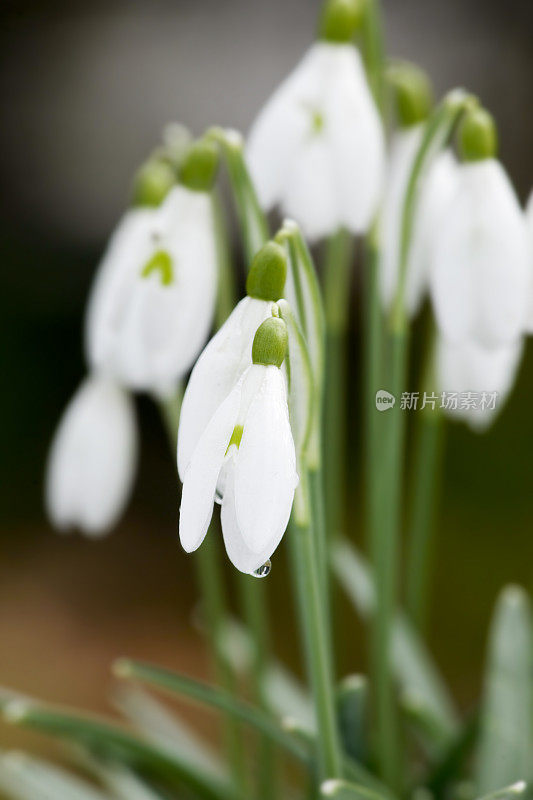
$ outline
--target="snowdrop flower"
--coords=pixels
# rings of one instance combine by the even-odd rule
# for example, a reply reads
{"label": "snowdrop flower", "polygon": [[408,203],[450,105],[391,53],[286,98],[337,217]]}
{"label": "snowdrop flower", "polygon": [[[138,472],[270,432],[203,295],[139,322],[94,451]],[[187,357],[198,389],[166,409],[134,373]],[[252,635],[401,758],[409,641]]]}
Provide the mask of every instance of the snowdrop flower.
{"label": "snowdrop flower", "polygon": [[132,402],[127,393],[105,377],[94,375],[85,379],[67,408],[57,431],[51,449],[46,474],[46,503],[49,515],[54,525],[61,530],[76,526],[92,537],[101,535],[114,525],[129,496],[136,467],[136,428]]}
{"label": "snowdrop flower", "polygon": [[207,533],[217,494],[222,504],[221,517],[224,542],[230,561],[242,572],[252,574],[260,570],[279,544],[288,523],[297,482],[295,449],[288,414],[286,384],[280,368],[286,353],[287,335],[285,323],[277,317],[271,317],[260,325],[253,341],[251,365],[214,414],[198,442],[184,477],[179,527],[181,544],[188,553],[197,549]]}
{"label": "snowdrop flower", "polygon": [[172,188],[158,208],[135,209],[127,214],[112,240],[99,272],[89,307],[86,338],[89,364],[95,369],[110,375],[123,385],[134,390],[145,390],[164,397],[173,391],[178,381],[190,368],[208,335],[212,322],[216,297],[217,269],[214,219],[210,192],[218,165],[218,151],[213,143],[202,141],[192,145],[180,168],[181,184]]}
{"label": "snowdrop flower", "polygon": [[[492,349],[483,348],[476,344],[468,344],[454,345],[441,338],[438,344],[436,364],[437,377],[440,392],[458,392],[458,408],[451,407],[446,409],[446,413],[452,418],[461,419],[468,423],[473,429],[482,430],[488,427],[502,408],[505,400],[513,387],[523,351],[523,343],[521,339],[510,345],[505,345]],[[468,408],[466,400],[469,392],[477,396],[475,404]]]}
{"label": "snowdrop flower", "polygon": [[[402,217],[406,192],[417,154],[421,145],[432,103],[432,90],[425,73],[414,65],[402,63],[389,70],[389,79],[393,87],[396,101],[398,128],[392,136],[381,218],[381,246],[379,272],[382,301],[386,309],[390,308],[398,288]],[[407,312],[412,317],[418,310],[428,287],[429,249],[443,212],[449,203],[455,186],[457,174],[457,163],[450,150],[444,150],[436,156],[423,179],[417,204],[406,268],[404,301]]]}
{"label": "snowdrop flower", "polygon": [[460,131],[460,143],[464,162],[458,168],[457,187],[431,247],[431,292],[437,320],[442,335],[453,344],[476,344],[482,347],[494,348],[515,343],[524,329],[526,318],[526,306],[531,273],[524,216],[512,186],[501,164],[495,159],[496,135],[493,120],[485,110],[479,109],[466,115]]}
{"label": "snowdrop flower", "polygon": [[284,249],[274,242],[269,242],[259,250],[253,260],[247,280],[247,296],[240,301],[230,316],[205,348],[193,369],[183,400],[178,433],[178,471],[182,480],[200,437],[214,413],[236,384],[244,372],[251,364],[251,349],[254,336],[260,324],[272,314],[273,303],[282,297],[287,273],[286,255]]}
{"label": "snowdrop flower", "polygon": [[361,57],[351,40],[360,21],[356,4],[350,0],[333,0],[326,4],[320,40],[313,45],[296,68],[277,89],[257,117],[250,132],[246,156],[261,204],[267,211],[278,203],[284,213],[296,219],[308,239],[315,240],[332,233],[342,226],[356,234],[364,232],[369,228],[380,198],[384,165],[384,137],[378,112],[368,86]]}

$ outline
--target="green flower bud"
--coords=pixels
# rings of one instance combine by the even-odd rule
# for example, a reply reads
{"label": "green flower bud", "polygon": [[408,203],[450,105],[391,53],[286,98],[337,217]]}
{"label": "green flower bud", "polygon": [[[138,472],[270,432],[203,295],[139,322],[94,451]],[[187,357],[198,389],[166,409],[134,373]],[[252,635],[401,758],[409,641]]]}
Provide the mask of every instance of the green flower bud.
{"label": "green flower bud", "polygon": [[498,141],[496,125],[493,117],[488,111],[482,108],[477,108],[470,111],[464,116],[459,129],[459,152],[464,161],[475,161],[495,157],[498,149]]}
{"label": "green flower bud", "polygon": [[326,41],[338,44],[352,42],[355,33],[361,25],[364,12],[364,6],[365,0],[326,0],[323,7],[319,25],[319,38]]}
{"label": "green flower bud", "polygon": [[254,338],[252,348],[252,359],[253,363],[267,366],[270,365],[281,367],[286,354],[288,343],[288,335],[285,323],[280,317],[274,316],[265,320],[259,327]]}
{"label": "green flower bud", "polygon": [[391,66],[386,73],[393,92],[396,113],[398,122],[401,127],[408,127],[422,122],[428,118],[433,107],[434,99],[432,84],[426,72],[419,67],[409,62],[400,62]]}
{"label": "green flower bud", "polygon": [[253,259],[247,279],[246,288],[248,296],[255,298],[274,302],[282,297],[287,273],[287,258],[284,248],[271,240],[257,252]]}
{"label": "green flower bud", "polygon": [[168,193],[175,183],[176,179],[175,171],[167,160],[157,157],[151,157],[151,158],[143,164],[137,172],[134,178],[133,193],[133,205],[138,206],[158,207],[163,201]]}
{"label": "green flower bud", "polygon": [[219,162],[219,152],[216,144],[212,139],[204,138],[197,141],[190,146],[184,157],[179,170],[179,177],[181,184],[189,189],[197,191],[210,191],[216,178]]}

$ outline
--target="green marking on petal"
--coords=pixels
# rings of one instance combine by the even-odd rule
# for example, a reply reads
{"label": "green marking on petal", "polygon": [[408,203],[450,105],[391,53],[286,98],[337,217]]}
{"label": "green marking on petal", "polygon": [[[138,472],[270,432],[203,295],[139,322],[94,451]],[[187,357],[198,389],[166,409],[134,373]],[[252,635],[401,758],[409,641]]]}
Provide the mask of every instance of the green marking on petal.
{"label": "green marking on petal", "polygon": [[171,285],[174,280],[172,259],[168,252],[163,250],[159,250],[151,257],[142,270],[141,275],[143,278],[147,278],[154,272],[158,272],[163,286]]}
{"label": "green marking on petal", "polygon": [[313,109],[311,112],[311,119],[312,131],[313,135],[319,135],[323,131],[325,123],[324,117],[322,113],[317,109]]}
{"label": "green marking on petal", "polygon": [[226,450],[225,455],[227,454],[232,445],[236,445],[237,449],[239,448],[243,433],[243,425],[236,425],[233,430],[228,446]]}

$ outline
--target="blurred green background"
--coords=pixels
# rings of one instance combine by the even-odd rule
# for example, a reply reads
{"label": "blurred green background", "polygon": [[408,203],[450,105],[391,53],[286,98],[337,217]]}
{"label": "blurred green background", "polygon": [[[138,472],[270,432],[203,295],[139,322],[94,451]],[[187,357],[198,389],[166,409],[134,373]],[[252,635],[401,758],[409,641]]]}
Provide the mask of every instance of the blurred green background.
{"label": "blurred green background", "polygon": [[[58,418],[84,372],[81,337],[84,303],[100,253],[127,200],[131,174],[157,140],[162,124],[175,118],[199,133],[212,122],[246,129],[268,94],[300,57],[313,35],[318,3],[307,0],[274,0],[264,3],[241,0],[127,0],[48,2],[3,1],[0,34],[0,132],[2,305],[0,317],[2,454],[0,564],[0,682],[57,701],[103,709],[109,662],[121,653],[146,658],[202,675],[206,669],[198,632],[193,624],[195,595],[193,558],[182,553],[177,540],[178,488],[158,414],[146,398],[138,402],[142,439],[141,467],[133,500],[118,530],[100,543],[54,534],[42,510],[42,477],[48,445]],[[430,644],[464,708],[477,697],[487,623],[499,586],[513,580],[533,589],[533,534],[532,447],[533,346],[528,346],[515,392],[494,429],[481,437],[457,426],[448,428],[444,488],[438,526],[437,578],[432,600]],[[389,54],[415,60],[431,72],[439,92],[459,83],[478,93],[499,121],[502,157],[524,201],[533,182],[533,6],[529,0],[384,1]],[[288,634],[290,598],[282,545],[268,581],[277,651],[297,665],[297,642]],[[351,504],[353,535],[361,540],[362,510],[357,453],[362,441],[359,416],[350,413],[354,453]],[[365,658],[361,627],[347,616],[345,668],[364,669]],[[359,409],[359,297],[355,280],[350,407]]]}

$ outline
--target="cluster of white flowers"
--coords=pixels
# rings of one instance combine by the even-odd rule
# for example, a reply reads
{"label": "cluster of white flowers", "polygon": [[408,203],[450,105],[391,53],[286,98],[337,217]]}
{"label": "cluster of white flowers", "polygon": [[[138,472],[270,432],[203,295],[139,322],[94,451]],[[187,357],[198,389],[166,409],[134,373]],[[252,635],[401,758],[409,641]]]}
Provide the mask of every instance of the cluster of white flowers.
{"label": "cluster of white flowers", "polygon": [[[328,4],[318,40],[264,106],[251,129],[245,156],[264,211],[276,206],[294,218],[311,242],[344,228],[356,235],[367,233],[376,220],[380,246],[379,276],[383,306],[388,313],[400,291],[407,315],[413,316],[429,292],[438,326],[437,390],[509,393],[518,365],[525,333],[533,328],[533,199],[525,216],[504,169],[496,159],[496,135],[491,117],[480,107],[469,110],[461,120],[457,158],[449,145],[437,152],[421,177],[403,276],[402,253],[405,200],[432,112],[431,90],[421,72],[401,64],[389,75],[397,102],[396,127],[388,144],[354,36],[360,20],[349,3]],[[159,399],[171,395],[196,359],[212,327],[217,285],[217,256],[211,192],[218,165],[218,147],[207,136],[191,146],[178,168],[156,158],[142,172],[138,204],[125,214],[111,240],[98,272],[87,315],[86,345],[89,374],[65,414],[51,452],[47,485],[49,513],[59,528],[76,524],[92,535],[109,529],[124,506],[135,473],[136,431],[129,391],[147,391]],[[271,556],[287,525],[297,481],[294,446],[288,419],[285,381],[280,370],[286,348],[276,351],[285,324],[273,314],[284,291],[286,267],[284,250],[271,241],[258,253],[249,273],[247,294],[201,354],[193,370],[184,397],[178,434],[178,471],[184,484],[179,533],[185,550],[198,548],[209,526],[214,500],[221,502],[224,540],[231,560],[241,571],[253,573]],[[490,410],[457,409],[474,426],[490,420]]]}

